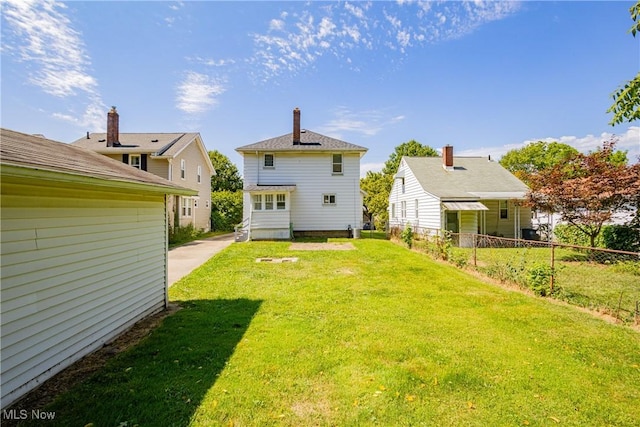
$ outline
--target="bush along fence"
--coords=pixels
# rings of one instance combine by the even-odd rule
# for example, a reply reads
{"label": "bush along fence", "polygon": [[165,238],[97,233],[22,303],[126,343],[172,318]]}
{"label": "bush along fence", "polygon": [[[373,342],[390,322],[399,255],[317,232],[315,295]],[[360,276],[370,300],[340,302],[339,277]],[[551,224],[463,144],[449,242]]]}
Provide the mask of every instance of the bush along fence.
{"label": "bush along fence", "polygon": [[629,252],[547,242],[505,238],[475,234],[461,234],[421,228],[414,231],[409,227],[389,229],[390,237],[401,241],[409,247],[428,254],[435,258],[447,261],[461,268],[469,268],[502,282],[509,282],[531,290],[537,295],[551,297],[610,315],[622,322],[640,324],[640,252]]}

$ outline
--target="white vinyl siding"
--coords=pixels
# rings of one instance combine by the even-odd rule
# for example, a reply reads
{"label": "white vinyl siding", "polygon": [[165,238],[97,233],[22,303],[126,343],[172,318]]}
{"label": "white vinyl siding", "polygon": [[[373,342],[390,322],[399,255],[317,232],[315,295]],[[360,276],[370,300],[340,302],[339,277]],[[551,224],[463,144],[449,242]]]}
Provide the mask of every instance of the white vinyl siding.
{"label": "white vinyl siding", "polygon": [[137,321],[165,306],[166,278],[166,223],[164,195],[129,194],[49,187],[41,183],[34,185],[2,183],[2,237],[0,278],[2,282],[0,307],[2,314],[2,407],[90,352],[97,349]]}
{"label": "white vinyl siding", "polygon": [[[273,169],[263,169],[262,164],[263,153],[254,154],[244,153],[244,185],[296,185],[295,190],[290,193],[290,202],[287,207],[291,214],[291,220],[294,230],[308,231],[323,230],[346,230],[349,225],[353,228],[361,228],[362,218],[362,198],[360,192],[360,153],[346,153],[342,154],[343,175],[332,175],[332,169],[328,164],[331,157],[324,153],[285,153],[277,152],[277,167]],[[335,194],[336,204],[330,209],[323,209],[323,194]],[[245,192],[243,218],[249,218],[252,201],[250,194]]]}
{"label": "white vinyl siding", "polygon": [[430,194],[425,192],[419,184],[412,171],[402,163],[401,164],[404,168],[404,178],[395,179],[392,188],[389,199],[390,207],[393,204],[400,208],[402,202],[406,203],[406,209],[414,209],[414,215],[410,218],[405,214],[401,220],[399,217],[400,212],[396,212],[395,222],[394,217],[390,214],[390,226],[404,226],[406,222],[410,222],[414,228],[419,227],[422,229],[426,228],[436,230],[440,229],[441,225],[440,200]]}

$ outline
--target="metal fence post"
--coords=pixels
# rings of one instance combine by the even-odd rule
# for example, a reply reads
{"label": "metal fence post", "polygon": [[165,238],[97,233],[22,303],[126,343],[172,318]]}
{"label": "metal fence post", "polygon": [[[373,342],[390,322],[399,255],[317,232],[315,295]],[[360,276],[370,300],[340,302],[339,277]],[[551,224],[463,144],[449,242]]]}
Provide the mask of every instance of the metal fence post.
{"label": "metal fence post", "polygon": [[477,242],[478,236],[477,234],[473,234],[473,261],[474,267],[478,268],[477,267]]}
{"label": "metal fence post", "polygon": [[554,289],[555,263],[555,246],[552,242],[551,245],[551,258],[550,262],[551,266],[550,285],[550,293],[552,294]]}

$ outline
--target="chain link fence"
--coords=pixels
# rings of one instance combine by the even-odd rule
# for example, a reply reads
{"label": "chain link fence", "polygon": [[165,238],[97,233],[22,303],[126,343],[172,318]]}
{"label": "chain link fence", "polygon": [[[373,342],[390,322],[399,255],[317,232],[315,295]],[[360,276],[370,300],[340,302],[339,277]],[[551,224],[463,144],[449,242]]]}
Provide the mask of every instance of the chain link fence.
{"label": "chain link fence", "polygon": [[504,283],[508,282],[531,290],[538,295],[551,297],[610,315],[622,322],[640,324],[640,253],[619,251],[529,240],[513,239],[485,235],[452,233],[422,228],[411,231],[410,235],[402,228],[392,228],[389,232],[391,237],[402,241],[417,250],[428,254],[435,258],[445,260],[461,268],[469,268]]}

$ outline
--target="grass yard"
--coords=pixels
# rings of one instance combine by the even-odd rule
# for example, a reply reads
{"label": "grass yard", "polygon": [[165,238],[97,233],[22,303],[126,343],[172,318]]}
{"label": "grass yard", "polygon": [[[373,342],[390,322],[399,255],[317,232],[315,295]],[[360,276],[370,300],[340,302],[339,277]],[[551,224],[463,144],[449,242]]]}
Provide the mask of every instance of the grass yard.
{"label": "grass yard", "polygon": [[[567,248],[555,248],[556,285],[562,289],[555,297],[579,306],[598,310],[615,316],[627,322],[633,322],[636,302],[640,300],[640,261],[627,261],[621,264],[610,264],[590,262],[586,254]],[[527,269],[537,265],[550,265],[550,248],[477,248],[477,255],[478,270],[503,280],[527,281]],[[466,259],[467,265],[472,266],[473,248],[454,248],[454,253]]]}
{"label": "grass yard", "polygon": [[[289,251],[290,243],[256,242],[234,244],[170,289],[170,298],[183,306],[138,346],[113,358],[101,372],[57,400],[49,410],[56,411],[56,425],[133,426],[314,426],[410,425],[441,426],[533,426],[566,425],[637,426],[640,397],[640,334],[628,328],[609,324],[575,309],[486,284],[455,268],[433,262],[430,258],[383,240],[365,239],[352,242],[356,251]],[[298,262],[256,263],[258,257],[298,257]]]}

